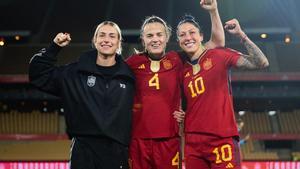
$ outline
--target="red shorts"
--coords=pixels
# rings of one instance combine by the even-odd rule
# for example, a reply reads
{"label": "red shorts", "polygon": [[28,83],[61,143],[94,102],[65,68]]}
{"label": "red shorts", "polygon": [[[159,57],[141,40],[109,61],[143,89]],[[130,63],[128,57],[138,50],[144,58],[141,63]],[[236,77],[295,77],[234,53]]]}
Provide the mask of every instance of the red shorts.
{"label": "red shorts", "polygon": [[185,133],[185,161],[186,169],[241,169],[240,158],[239,147],[238,140],[232,137],[224,138],[202,134],[190,133]]}
{"label": "red shorts", "polygon": [[129,163],[131,167],[131,169],[178,169],[178,165],[179,153],[178,155],[179,147],[179,138],[177,137],[173,137],[171,138],[148,139],[135,139],[131,140],[129,151]]}

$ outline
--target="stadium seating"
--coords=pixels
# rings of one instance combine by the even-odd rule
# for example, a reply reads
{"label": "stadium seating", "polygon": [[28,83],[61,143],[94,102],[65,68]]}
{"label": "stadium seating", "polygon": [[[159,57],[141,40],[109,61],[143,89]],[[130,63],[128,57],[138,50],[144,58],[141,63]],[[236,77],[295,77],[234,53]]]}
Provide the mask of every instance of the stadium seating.
{"label": "stadium seating", "polygon": [[54,161],[52,160],[64,161],[69,159],[70,144],[70,140],[63,140],[41,141],[37,141],[39,140],[31,141],[19,141],[15,140],[13,141],[0,141],[0,161]]}
{"label": "stadium seating", "polygon": [[278,115],[279,123],[281,127],[281,133],[286,134],[299,134],[300,132],[300,125],[299,127],[300,121],[300,111],[298,110],[296,110],[292,112],[280,112]]}
{"label": "stadium seating", "polygon": [[42,113],[38,111],[26,112],[22,112],[22,113],[15,111],[11,111],[9,112],[1,112],[0,115],[0,134],[60,134],[65,132],[64,129],[61,129],[63,125],[65,124],[60,122],[62,117],[57,113],[59,112],[52,112]]}
{"label": "stadium seating", "polygon": [[241,117],[243,120],[245,124],[245,125],[241,133],[245,134],[248,133],[265,134],[273,132],[272,131],[272,130],[269,117],[267,114],[267,113],[260,112],[256,113],[258,112],[253,113],[249,112],[250,113],[247,113],[243,116]]}

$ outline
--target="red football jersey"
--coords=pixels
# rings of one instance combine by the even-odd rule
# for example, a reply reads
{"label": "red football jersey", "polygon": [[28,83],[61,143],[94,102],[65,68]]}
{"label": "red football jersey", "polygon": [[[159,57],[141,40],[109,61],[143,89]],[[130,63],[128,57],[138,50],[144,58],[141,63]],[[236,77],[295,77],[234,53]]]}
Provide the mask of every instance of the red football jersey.
{"label": "red football jersey", "polygon": [[190,132],[210,134],[222,137],[229,137],[238,135],[237,127],[236,127],[231,89],[229,71],[231,66],[236,66],[237,61],[241,54],[239,52],[226,48],[218,48],[204,51],[197,63],[193,65],[189,62],[185,63],[183,78],[185,96],[187,100],[187,106],[185,124],[185,132]]}
{"label": "red football jersey", "polygon": [[180,86],[183,64],[179,56],[176,52],[168,52],[161,60],[157,61],[152,60],[145,54],[134,55],[128,58],[127,62],[133,71],[136,77],[136,89],[134,105],[132,133],[133,138],[156,138],[171,137],[177,135],[177,127],[178,125],[176,121],[173,117],[173,112],[179,109],[180,105]]}

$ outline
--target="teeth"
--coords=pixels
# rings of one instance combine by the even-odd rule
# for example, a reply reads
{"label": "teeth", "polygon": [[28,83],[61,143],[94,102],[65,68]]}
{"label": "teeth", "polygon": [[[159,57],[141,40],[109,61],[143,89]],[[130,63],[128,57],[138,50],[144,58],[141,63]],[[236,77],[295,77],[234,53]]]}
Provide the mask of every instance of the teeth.
{"label": "teeth", "polygon": [[194,45],[194,42],[189,42],[184,44],[186,45],[184,46],[191,47]]}
{"label": "teeth", "polygon": [[112,47],[109,45],[100,45],[103,47]]}

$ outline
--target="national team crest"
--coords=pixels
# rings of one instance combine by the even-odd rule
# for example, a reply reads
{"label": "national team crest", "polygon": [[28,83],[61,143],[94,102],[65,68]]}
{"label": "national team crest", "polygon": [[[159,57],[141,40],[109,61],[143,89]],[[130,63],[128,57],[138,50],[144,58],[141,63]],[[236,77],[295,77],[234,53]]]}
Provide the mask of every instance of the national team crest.
{"label": "national team crest", "polygon": [[194,64],[196,65],[192,65],[193,75],[196,75],[199,71],[200,73],[201,68],[199,64]]}
{"label": "national team crest", "polygon": [[167,60],[163,60],[163,65],[166,70],[168,70],[172,68],[172,64],[171,61],[166,59]]}
{"label": "national team crest", "polygon": [[204,61],[203,66],[204,70],[208,70],[213,66],[211,58],[208,58]]}
{"label": "national team crest", "polygon": [[156,73],[157,72],[160,70],[160,61],[157,61],[151,60],[150,67],[151,71]]}
{"label": "national team crest", "polygon": [[88,76],[87,83],[87,84],[89,87],[93,87],[95,85],[96,81],[96,77],[94,76]]}

